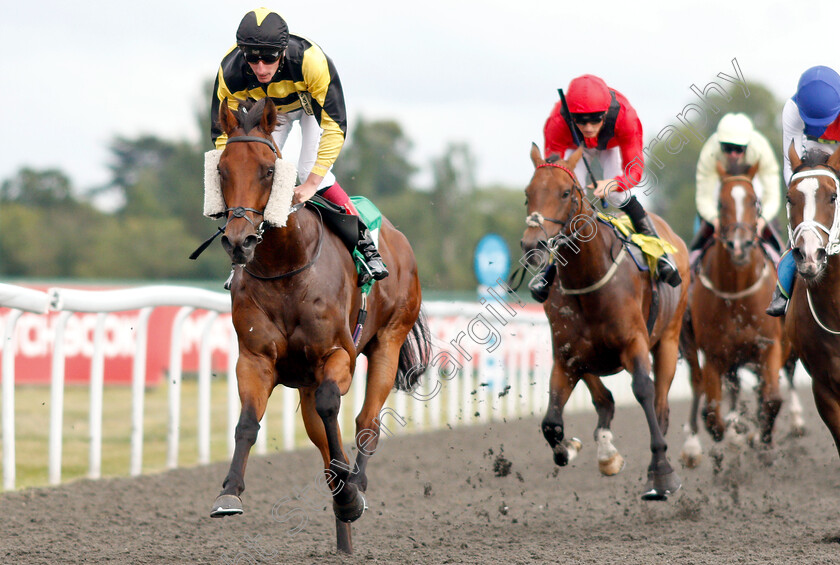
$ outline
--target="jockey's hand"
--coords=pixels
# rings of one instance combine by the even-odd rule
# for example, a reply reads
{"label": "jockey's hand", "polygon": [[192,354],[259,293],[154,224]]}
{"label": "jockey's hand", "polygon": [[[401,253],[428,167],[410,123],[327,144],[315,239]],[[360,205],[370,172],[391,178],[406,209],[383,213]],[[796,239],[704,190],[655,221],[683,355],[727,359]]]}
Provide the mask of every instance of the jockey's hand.
{"label": "jockey's hand", "polygon": [[293,204],[301,203],[310,199],[317,191],[320,183],[323,177],[319,177],[315,175],[310,174],[306,181],[302,184],[295,187],[294,192]]}
{"label": "jockey's hand", "polygon": [[762,239],[762,235],[766,226],[766,220],[762,217],[760,215],[757,221],[757,236]]}
{"label": "jockey's hand", "polygon": [[595,197],[602,199],[606,199],[608,194],[617,190],[617,184],[614,179],[605,179],[603,180],[598,180],[594,186],[593,191]]}
{"label": "jockey's hand", "polygon": [[717,217],[713,219],[712,223],[715,235],[720,233],[720,229],[719,218],[718,219]]}

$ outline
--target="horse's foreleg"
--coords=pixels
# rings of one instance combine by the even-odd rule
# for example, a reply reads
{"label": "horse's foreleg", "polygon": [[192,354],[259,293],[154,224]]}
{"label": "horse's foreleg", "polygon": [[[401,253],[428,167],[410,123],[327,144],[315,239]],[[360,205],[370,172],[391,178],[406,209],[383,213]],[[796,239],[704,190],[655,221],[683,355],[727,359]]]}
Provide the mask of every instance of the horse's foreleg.
{"label": "horse's foreleg", "polygon": [[650,377],[651,370],[647,345],[641,340],[637,340],[622,352],[622,363],[624,367],[632,376],[632,388],[634,395],[644,410],[651,437],[651,445],[652,458],[648,470],[648,480],[641,498],[648,500],[665,500],[669,494],[675,493],[681,486],[681,481],[674,471],[666,457],[667,444],[659,425],[654,403],[655,397],[655,389],[654,384]]}
{"label": "horse's foreleg", "polygon": [[[364,403],[355,421],[357,454],[352,476],[350,482],[356,484],[363,493],[367,491],[366,467],[370,458],[376,451],[380,437],[381,421],[386,415],[382,408],[393,388],[399,360],[400,342],[390,341],[383,345],[379,341],[368,353],[369,360]],[[395,416],[391,414],[391,418],[402,418],[399,414]]]}
{"label": "horse's foreleg", "polygon": [[782,362],[780,345],[777,341],[769,347],[761,365],[762,371],[760,389],[760,401],[758,415],[759,424],[761,435],[761,441],[766,445],[771,445],[774,425],[782,404],[779,380]]}
{"label": "horse's foreleg", "polygon": [[703,370],[703,374],[704,392],[706,400],[704,411],[704,416],[706,427],[715,442],[719,442],[723,440],[725,429],[725,425],[721,414],[722,410],[722,393],[721,370],[714,363],[712,359],[707,358]]}
{"label": "horse's foreleg", "polygon": [[245,490],[244,475],[250,451],[255,442],[260,427],[259,423],[265,412],[269,395],[273,387],[272,368],[266,363],[245,355],[240,355],[236,368],[241,406],[240,418],[235,430],[235,447],[229,471],[224,481],[222,491],[212,506],[211,517],[221,517],[243,513],[241,500],[238,496]]}
{"label": "horse's foreleg", "polygon": [[816,406],[821,418],[828,428],[835,442],[835,446],[840,454],[840,399],[832,388],[825,385],[812,375],[812,389]]}
{"label": "horse's foreleg", "polygon": [[[325,473],[325,481],[330,495],[334,489],[343,488],[342,484],[328,483],[331,477],[330,466],[330,449],[324,424],[315,407],[315,389],[301,389],[300,393],[302,417],[306,431],[310,439],[319,450],[323,458]],[[340,520],[336,517],[337,548],[339,552],[353,553],[351,525]],[[315,482],[320,485],[320,480]]]}
{"label": "horse's foreleg", "polygon": [[614,416],[615,406],[614,398],[598,376],[588,373],[582,377],[590,392],[598,417],[598,423],[593,435],[597,448],[597,456],[600,472],[606,476],[613,476],[620,472],[625,464],[624,459],[612,443],[613,436],[610,428],[611,422]]}
{"label": "horse's foreleg", "polygon": [[323,379],[314,392],[315,409],[323,424],[328,446],[329,461],[326,468],[332,493],[334,510],[337,518],[343,522],[352,522],[359,518],[365,510],[365,502],[356,485],[350,483],[351,469],[348,459],[343,449],[338,418],[342,395],[349,389],[351,379],[349,354],[344,350],[337,350],[331,354],[325,363]]}
{"label": "horse's foreleg", "polygon": [[565,466],[576,457],[577,453],[581,446],[580,440],[564,440],[563,409],[571,394],[579,378],[577,375],[568,374],[556,360],[553,365],[550,381],[549,402],[547,412],[542,422],[541,427],[543,434],[553,451],[555,463],[560,466]]}

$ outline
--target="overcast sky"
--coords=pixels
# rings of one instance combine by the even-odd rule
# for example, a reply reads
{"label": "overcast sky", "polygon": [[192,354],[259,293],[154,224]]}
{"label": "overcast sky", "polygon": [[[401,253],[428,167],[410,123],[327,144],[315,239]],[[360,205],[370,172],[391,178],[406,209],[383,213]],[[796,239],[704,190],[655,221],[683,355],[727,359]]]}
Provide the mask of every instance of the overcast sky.
{"label": "overcast sky", "polygon": [[[556,89],[582,73],[594,73],[625,94],[637,109],[648,138],[669,124],[694,97],[688,88],[717,80],[734,92],[735,86],[715,78],[719,72],[734,75],[732,59],[736,59],[746,80],[764,82],[779,98],[791,96],[802,71],[818,63],[840,69],[840,55],[830,47],[831,29],[840,19],[840,3],[832,0],[790,1],[623,2],[508,0],[428,0],[418,3],[322,0],[318,2],[261,3],[283,14],[292,32],[314,39],[335,62],[344,87],[351,130],[358,117],[396,119],[415,144],[411,159],[422,168],[451,141],[468,143],[477,157],[479,182],[525,186],[532,171],[528,156],[531,141],[542,145],[542,126],[557,97]],[[2,120],[5,136],[0,164],[0,179],[9,178],[22,166],[59,167],[70,175],[76,188],[87,188],[108,180],[108,144],[114,135],[133,136],[146,133],[168,138],[199,138],[194,116],[200,100],[211,95],[201,85],[215,75],[221,57],[232,44],[240,18],[260,2],[236,0],[146,0],[133,2],[45,0],[35,4],[9,2],[4,8],[0,31],[5,47],[0,61]]]}

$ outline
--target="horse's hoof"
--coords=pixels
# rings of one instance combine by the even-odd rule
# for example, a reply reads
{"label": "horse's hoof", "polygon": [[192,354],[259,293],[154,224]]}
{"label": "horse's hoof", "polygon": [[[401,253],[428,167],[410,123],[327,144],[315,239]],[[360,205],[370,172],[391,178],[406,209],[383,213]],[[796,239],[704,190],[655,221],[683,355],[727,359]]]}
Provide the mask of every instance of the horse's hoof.
{"label": "horse's hoof", "polygon": [[243,513],[242,503],[240,498],[238,496],[230,494],[224,494],[218,496],[212,506],[210,516],[216,518],[239,514]]}
{"label": "horse's hoof", "polygon": [[654,475],[649,473],[649,477],[641,498],[648,501],[666,501],[669,495],[674,494],[681,488],[681,481],[675,472],[671,471],[672,472],[661,475]]}
{"label": "horse's hoof", "polygon": [[333,505],[335,516],[341,521],[347,523],[351,523],[357,520],[363,515],[364,511],[368,508],[366,502],[365,498],[361,491],[357,491],[357,495],[355,499],[346,505],[340,506],[333,500]]}
{"label": "horse's hoof", "polygon": [[582,448],[582,442],[577,438],[571,438],[558,443],[553,449],[553,456],[555,464],[559,466],[565,466],[575,459],[578,453]]}
{"label": "horse's hoof", "polygon": [[688,468],[693,469],[699,466],[702,460],[702,448],[697,434],[691,434],[686,440],[681,451],[680,456],[683,465]]}
{"label": "horse's hoof", "polygon": [[600,461],[598,463],[600,472],[606,476],[613,476],[618,474],[625,466],[625,460],[619,453],[615,453],[613,456],[606,460]]}

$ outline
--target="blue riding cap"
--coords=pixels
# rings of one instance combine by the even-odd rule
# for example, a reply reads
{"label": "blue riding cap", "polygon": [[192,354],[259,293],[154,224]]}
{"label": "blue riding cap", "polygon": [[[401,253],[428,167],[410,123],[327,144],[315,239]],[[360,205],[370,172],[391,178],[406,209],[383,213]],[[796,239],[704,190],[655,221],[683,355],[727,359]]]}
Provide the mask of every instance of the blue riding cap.
{"label": "blue riding cap", "polygon": [[793,99],[805,124],[805,134],[817,137],[823,134],[827,126],[835,120],[840,112],[840,75],[830,67],[822,66],[816,66],[807,70],[801,75],[796,93]]}

